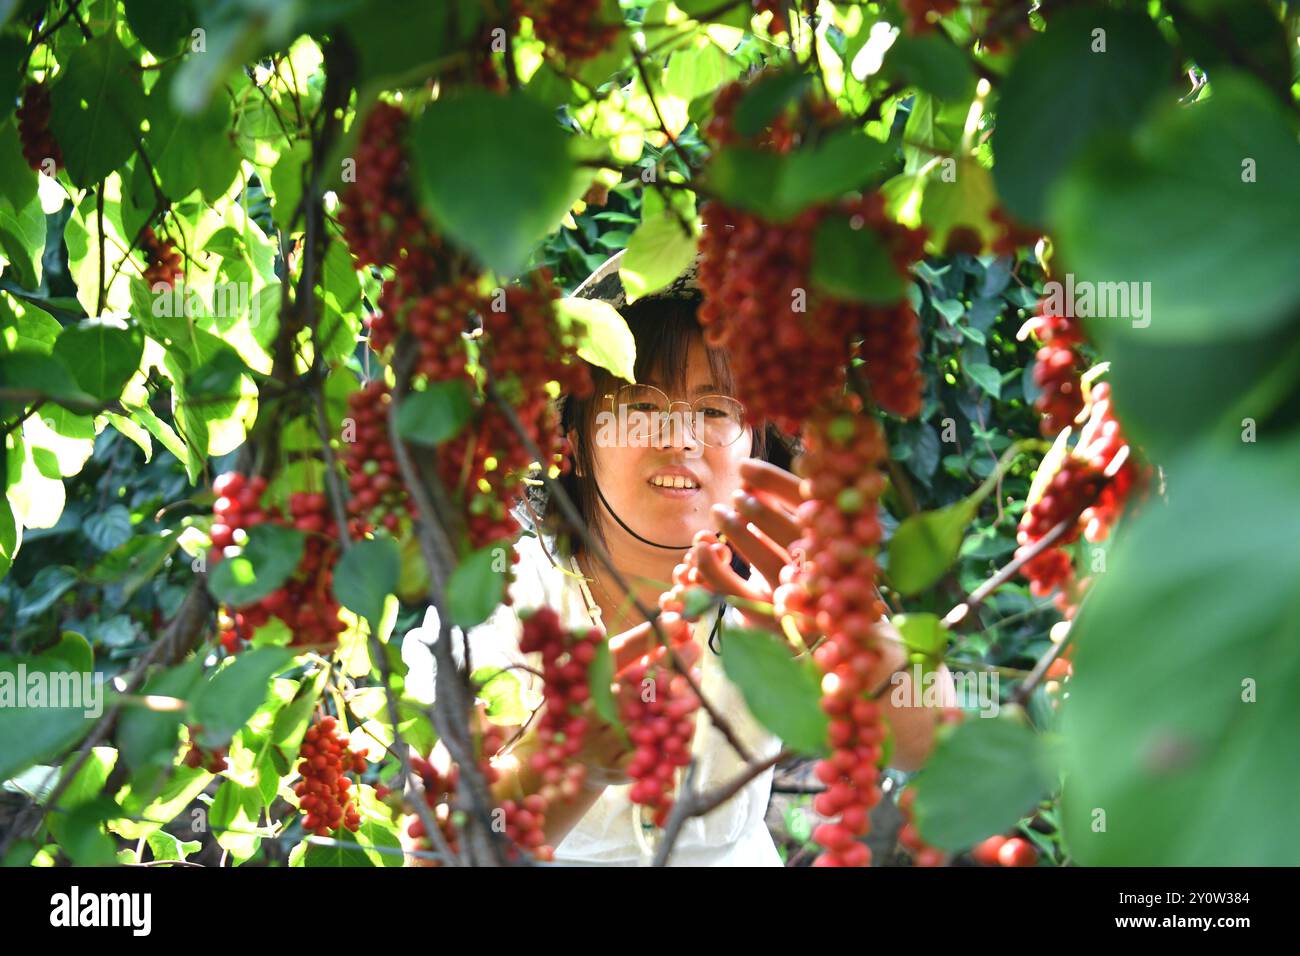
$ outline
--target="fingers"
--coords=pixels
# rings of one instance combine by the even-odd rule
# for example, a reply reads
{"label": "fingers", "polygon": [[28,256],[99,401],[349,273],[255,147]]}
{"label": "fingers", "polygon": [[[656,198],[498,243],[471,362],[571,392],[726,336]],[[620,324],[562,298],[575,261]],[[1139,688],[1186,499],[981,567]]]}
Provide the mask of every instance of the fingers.
{"label": "fingers", "polygon": [[800,504],[801,498],[799,490],[800,480],[796,475],[771,463],[756,459],[744,459],[739,466],[739,473],[745,487],[770,496],[792,511]]}
{"label": "fingers", "polygon": [[615,672],[619,672],[631,663],[650,651],[657,643],[650,622],[646,621],[609,639],[609,647]]}
{"label": "fingers", "polygon": [[[765,602],[770,601],[770,594],[763,588],[741,578],[716,549],[700,550],[697,556],[697,565],[699,576],[705,587],[719,594],[736,596],[750,601]],[[750,535],[750,539],[756,544],[756,540]]]}
{"label": "fingers", "polygon": [[757,494],[739,490],[733,493],[733,507],[745,519],[756,526],[781,547],[786,549],[801,536],[802,529],[794,514],[781,505],[774,505]]}
{"label": "fingers", "polygon": [[761,532],[757,534],[748,527],[744,518],[736,512],[719,505],[713,505],[713,512],[716,520],[734,548],[770,582],[778,580],[781,567],[790,561],[789,554]]}

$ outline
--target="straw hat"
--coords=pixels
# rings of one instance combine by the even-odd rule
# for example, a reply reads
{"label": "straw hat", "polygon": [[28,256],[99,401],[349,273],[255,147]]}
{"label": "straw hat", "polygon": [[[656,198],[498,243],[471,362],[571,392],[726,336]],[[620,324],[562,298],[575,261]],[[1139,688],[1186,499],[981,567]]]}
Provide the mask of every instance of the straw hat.
{"label": "straw hat", "polygon": [[[604,262],[582,282],[571,295],[577,297],[605,301],[617,310],[627,306],[626,291],[622,283],[619,271],[626,249],[617,252]],[[697,277],[702,256],[698,249],[692,261],[668,286],[640,298],[638,302],[649,299],[695,298],[703,294]]]}

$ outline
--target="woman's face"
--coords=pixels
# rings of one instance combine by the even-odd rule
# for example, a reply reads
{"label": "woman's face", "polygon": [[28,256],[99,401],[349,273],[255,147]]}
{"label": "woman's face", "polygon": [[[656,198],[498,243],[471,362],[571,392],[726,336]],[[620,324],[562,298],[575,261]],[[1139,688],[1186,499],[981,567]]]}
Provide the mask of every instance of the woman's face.
{"label": "woman's face", "polygon": [[[695,426],[702,420],[683,405],[673,405],[670,425],[654,435],[636,427],[646,420],[633,421],[630,428],[599,427],[601,420],[610,425],[612,416],[599,417],[593,440],[596,478],[602,495],[621,520],[638,534],[661,545],[689,547],[695,532],[711,526],[710,507],[717,502],[730,506],[732,492],[740,486],[738,464],[752,453],[752,433],[748,427],[728,446],[705,445],[683,424],[687,419]],[[690,342],[682,392],[674,395],[663,382],[653,377],[644,382],[665,392],[672,401],[690,401],[702,395],[722,393],[714,382],[703,339],[697,335]],[[624,539],[638,545],[610,516],[598,498],[595,503],[606,538],[611,543]],[[598,409],[608,412],[611,400],[605,398]]]}

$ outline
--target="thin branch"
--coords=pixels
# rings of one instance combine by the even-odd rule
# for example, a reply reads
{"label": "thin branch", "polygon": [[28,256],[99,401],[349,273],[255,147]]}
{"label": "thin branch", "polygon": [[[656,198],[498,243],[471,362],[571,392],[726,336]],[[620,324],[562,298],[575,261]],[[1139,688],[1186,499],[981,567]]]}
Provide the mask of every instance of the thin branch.
{"label": "thin branch", "polygon": [[698,766],[694,759],[689,765],[682,793],[674,804],[656,852],[652,865],[664,866],[686,820],[692,817],[705,815],[723,803],[731,799],[753,780],[780,762],[794,755],[791,751],[783,750],[776,755],[761,762],[753,763],[734,779],[707,792],[702,793],[694,790],[692,784]]}

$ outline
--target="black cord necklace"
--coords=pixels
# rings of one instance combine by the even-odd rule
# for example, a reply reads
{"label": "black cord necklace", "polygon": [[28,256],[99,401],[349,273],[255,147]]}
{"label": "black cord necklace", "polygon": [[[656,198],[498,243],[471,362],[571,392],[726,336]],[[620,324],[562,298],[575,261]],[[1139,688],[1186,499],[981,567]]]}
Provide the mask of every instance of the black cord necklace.
{"label": "black cord necklace", "polygon": [[[643,543],[663,550],[686,551],[693,545],[679,546],[670,546],[651,541],[631,529],[617,514],[608,503],[593,476],[591,483],[604,507],[624,531]],[[724,614],[728,606],[724,598],[719,605],[719,609],[708,640],[708,646],[715,655],[720,655],[720,651],[715,645],[715,641],[718,637]],[[743,579],[749,575],[749,565],[733,552],[732,565]]]}
{"label": "black cord necklace", "polygon": [[687,551],[693,546],[689,543],[684,546],[670,546],[651,541],[638,534],[626,524],[622,520],[612,508],[604,497],[593,475],[592,484],[600,500],[606,509],[623,530],[641,542],[660,549],[679,551]]}

